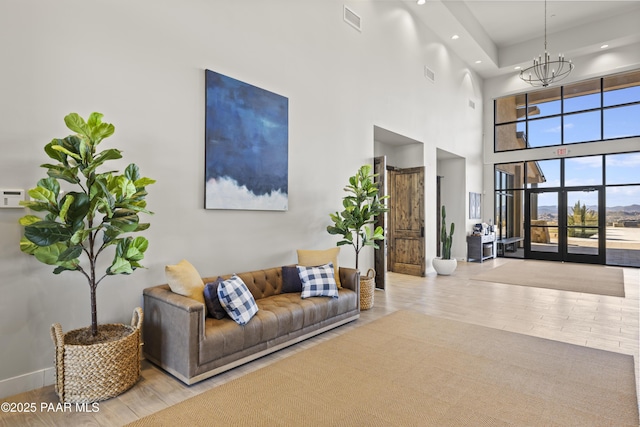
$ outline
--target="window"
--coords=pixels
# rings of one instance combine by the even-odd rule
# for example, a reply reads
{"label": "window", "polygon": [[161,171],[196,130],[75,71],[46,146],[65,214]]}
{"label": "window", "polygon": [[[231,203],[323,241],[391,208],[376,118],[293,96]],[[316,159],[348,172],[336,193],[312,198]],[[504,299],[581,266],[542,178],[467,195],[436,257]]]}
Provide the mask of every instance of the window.
{"label": "window", "polygon": [[501,246],[502,256],[518,257],[522,257],[522,250],[518,251],[522,240],[523,232],[523,212],[525,176],[525,162],[516,162],[495,165],[495,215],[496,237],[499,241],[504,239],[517,238],[508,244],[509,251],[505,251],[503,246]]}
{"label": "window", "polygon": [[568,187],[577,186],[592,186],[602,185],[602,173],[603,169],[602,160],[602,156],[599,155],[595,156],[590,156],[569,158],[565,159],[564,168],[565,168],[564,175],[564,186]]}
{"label": "window", "polygon": [[560,178],[560,159],[553,159],[549,160],[528,161],[526,164],[527,166],[527,188],[539,188],[558,187],[561,185]]}
{"label": "window", "polygon": [[496,152],[590,142],[640,136],[640,70],[632,72],[526,93],[496,99],[494,103],[494,137],[495,141],[494,150]]}

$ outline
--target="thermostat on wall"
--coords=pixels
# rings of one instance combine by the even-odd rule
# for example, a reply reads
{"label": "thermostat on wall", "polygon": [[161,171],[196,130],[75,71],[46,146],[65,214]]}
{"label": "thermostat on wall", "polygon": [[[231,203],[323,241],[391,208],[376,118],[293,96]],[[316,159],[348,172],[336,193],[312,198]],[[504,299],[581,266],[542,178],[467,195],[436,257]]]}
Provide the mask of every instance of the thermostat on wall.
{"label": "thermostat on wall", "polygon": [[20,201],[24,200],[24,190],[0,190],[0,208],[22,208],[23,206],[19,205]]}

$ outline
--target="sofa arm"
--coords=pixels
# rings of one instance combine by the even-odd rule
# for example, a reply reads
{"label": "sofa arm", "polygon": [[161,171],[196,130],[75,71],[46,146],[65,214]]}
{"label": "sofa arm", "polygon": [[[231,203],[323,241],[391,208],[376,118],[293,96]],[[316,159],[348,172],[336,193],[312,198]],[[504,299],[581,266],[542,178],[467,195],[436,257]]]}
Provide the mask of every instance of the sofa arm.
{"label": "sofa arm", "polygon": [[189,383],[189,379],[194,375],[197,367],[200,339],[204,333],[205,310],[203,304],[190,298],[172,292],[167,284],[150,288],[143,290],[145,320],[143,326],[144,351],[147,358],[183,381]]}
{"label": "sofa arm", "polygon": [[359,295],[360,293],[360,272],[356,269],[341,267],[339,267],[339,274],[341,285],[344,288],[352,290]]}

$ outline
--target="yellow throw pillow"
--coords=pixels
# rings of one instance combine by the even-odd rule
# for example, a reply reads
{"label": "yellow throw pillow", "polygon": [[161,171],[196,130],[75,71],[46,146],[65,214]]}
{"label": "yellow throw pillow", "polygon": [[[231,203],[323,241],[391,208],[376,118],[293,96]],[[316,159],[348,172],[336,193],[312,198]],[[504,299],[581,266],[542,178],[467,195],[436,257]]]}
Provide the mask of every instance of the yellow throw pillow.
{"label": "yellow throw pillow", "polygon": [[298,265],[308,267],[317,267],[326,264],[330,262],[333,263],[335,279],[338,288],[341,288],[341,284],[339,274],[338,256],[340,251],[340,247],[336,247],[325,250],[297,250],[298,261]]}
{"label": "yellow throw pillow", "polygon": [[205,304],[204,293],[204,283],[200,275],[193,265],[186,260],[182,260],[177,265],[165,265],[165,274],[169,285],[172,291],[176,293],[193,299],[204,304]]}

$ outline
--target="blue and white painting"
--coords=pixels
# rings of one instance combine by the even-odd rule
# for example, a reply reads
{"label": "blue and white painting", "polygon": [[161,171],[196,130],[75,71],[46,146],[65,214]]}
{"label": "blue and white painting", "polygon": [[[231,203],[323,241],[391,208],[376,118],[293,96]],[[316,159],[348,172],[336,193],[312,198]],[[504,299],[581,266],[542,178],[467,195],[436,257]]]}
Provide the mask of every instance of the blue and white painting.
{"label": "blue and white painting", "polygon": [[205,152],[206,162],[205,209],[276,210],[288,210],[288,98],[206,69],[206,125],[205,134],[206,141]]}

